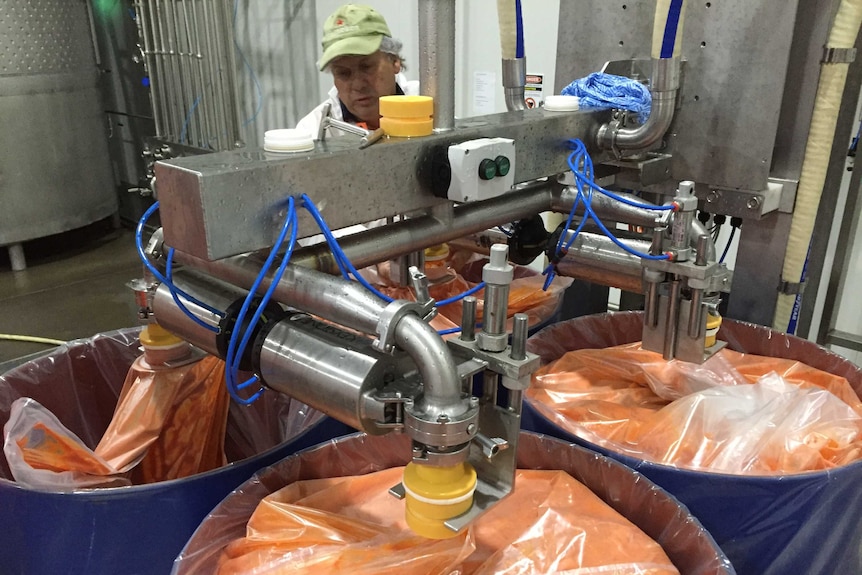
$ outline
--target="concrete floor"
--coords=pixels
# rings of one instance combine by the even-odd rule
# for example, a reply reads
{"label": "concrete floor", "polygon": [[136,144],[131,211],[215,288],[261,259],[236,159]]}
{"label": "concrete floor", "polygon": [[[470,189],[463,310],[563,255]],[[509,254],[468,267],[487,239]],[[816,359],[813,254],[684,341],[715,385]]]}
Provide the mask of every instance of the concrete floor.
{"label": "concrete floor", "polygon": [[[113,230],[110,219],[77,230],[25,243],[24,250],[28,268],[23,271],[13,273],[5,248],[0,251],[0,334],[24,335],[63,340],[75,339],[118,328],[138,325],[132,291],[125,286],[126,282],[141,275],[141,265],[136,254],[133,231],[125,229]],[[0,340],[0,372],[17,358],[40,353],[53,347],[42,344]]]}

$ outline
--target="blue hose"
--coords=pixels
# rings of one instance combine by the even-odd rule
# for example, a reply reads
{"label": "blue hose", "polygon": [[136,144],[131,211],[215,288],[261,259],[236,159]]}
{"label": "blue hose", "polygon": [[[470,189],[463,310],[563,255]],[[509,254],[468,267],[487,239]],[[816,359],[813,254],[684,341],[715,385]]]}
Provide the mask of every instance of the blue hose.
{"label": "blue hose", "polygon": [[516,18],[516,43],[515,58],[524,58],[525,56],[524,35],[521,0],[516,0],[515,4]]}
{"label": "blue hose", "polygon": [[672,58],[675,46],[675,42],[683,5],[683,0],[672,0],[669,8],[667,22],[664,32],[660,54],[661,59]]}

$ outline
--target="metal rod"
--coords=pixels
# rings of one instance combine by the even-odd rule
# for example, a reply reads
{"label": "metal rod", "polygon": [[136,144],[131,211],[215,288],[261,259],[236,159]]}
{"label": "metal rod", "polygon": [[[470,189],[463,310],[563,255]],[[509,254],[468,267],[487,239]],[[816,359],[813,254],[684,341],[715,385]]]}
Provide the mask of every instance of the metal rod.
{"label": "metal rod", "polygon": [[508,389],[508,409],[514,413],[521,414],[522,410],[523,394],[523,390]]}
{"label": "metal rod", "polygon": [[202,148],[212,148],[212,139],[217,130],[211,104],[211,99],[208,94],[208,86],[211,81],[207,74],[207,64],[202,35],[201,26],[202,14],[198,13],[197,1],[193,0],[191,5],[195,36],[195,55],[196,69],[198,77],[200,102],[198,109],[202,116],[202,123],[205,127],[204,137],[201,143]]}
{"label": "metal rod", "polygon": [[149,19],[153,40],[153,54],[156,71],[155,77],[151,78],[151,84],[156,90],[158,95],[157,97],[162,116],[162,132],[156,135],[163,137],[168,137],[172,132],[172,122],[167,95],[166,78],[163,53],[161,45],[161,37],[160,28],[157,16],[157,0],[150,0],[148,3]]}
{"label": "metal rod", "polygon": [[510,358],[516,361],[520,361],[526,359],[526,342],[528,334],[528,324],[529,318],[527,314],[521,313],[516,313],[513,318],[513,331]]}
{"label": "metal rod", "polygon": [[695,338],[699,337],[701,324],[702,313],[703,289],[691,289],[691,295],[688,328],[688,337]]}
{"label": "metal rod", "polygon": [[150,84],[149,97],[153,111],[153,116],[155,124],[156,136],[163,136],[164,132],[164,119],[163,112],[161,108],[162,103],[154,91],[158,85],[153,81],[158,80],[150,35],[148,17],[142,0],[135,0],[136,23],[137,23],[139,36],[141,40],[141,48],[145,63],[146,71],[150,80]]}
{"label": "metal rod", "polygon": [[680,295],[680,283],[679,279],[674,279],[670,284],[670,289],[668,311],[666,319],[663,358],[667,360],[673,359],[675,355],[677,339],[678,333],[677,334]]}
{"label": "metal rod", "polygon": [[658,305],[659,301],[658,296],[658,290],[659,282],[647,281],[647,289],[645,297],[645,323],[648,328],[655,328],[658,320]]}
{"label": "metal rod", "polygon": [[213,149],[224,150],[224,135],[227,129],[224,119],[219,80],[220,76],[216,53],[218,46],[213,24],[213,17],[211,13],[212,2],[203,2],[204,35],[206,42],[206,60],[209,71],[208,93],[210,100],[210,106],[215,122],[215,131],[211,136],[214,142]]}
{"label": "metal rod", "polygon": [[226,101],[230,130],[229,150],[235,148],[243,143],[240,132],[242,123],[239,109],[237,93],[236,62],[235,56],[236,48],[232,16],[232,0],[222,0],[221,5],[223,15],[221,22],[223,33],[222,55],[225,69],[225,87]]}
{"label": "metal rod", "polygon": [[188,8],[188,3],[194,0],[182,0],[182,15],[185,45],[184,58],[187,76],[187,82],[190,88],[194,110],[189,112],[189,116],[194,120],[190,124],[196,133],[194,146],[203,148],[204,144],[204,135],[205,131],[201,113],[200,100],[202,93],[201,86],[198,82],[197,69],[196,51],[194,43],[194,23],[190,18],[190,12]]}
{"label": "metal rod", "polygon": [[696,250],[695,265],[700,266],[706,266],[708,262],[708,248],[710,236],[706,234],[702,234],[697,237]]}
{"label": "metal rod", "polygon": [[474,296],[468,296],[462,299],[462,310],[461,331],[460,340],[471,342],[475,340],[475,329],[477,305],[477,298]]}
{"label": "metal rod", "polygon": [[445,131],[454,129],[455,91],[455,0],[419,0],[418,6],[420,47],[419,52],[419,67],[420,83],[422,94],[434,97],[434,130]]}
{"label": "metal rod", "polygon": [[499,374],[485,370],[483,378],[483,401],[492,404],[496,404],[497,400],[497,395],[499,380]]}

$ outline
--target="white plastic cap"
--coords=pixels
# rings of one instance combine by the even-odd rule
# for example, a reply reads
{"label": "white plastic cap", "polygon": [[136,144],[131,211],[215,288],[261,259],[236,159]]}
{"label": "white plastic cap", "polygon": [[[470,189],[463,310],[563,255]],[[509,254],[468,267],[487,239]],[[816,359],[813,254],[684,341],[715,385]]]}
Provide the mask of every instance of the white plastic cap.
{"label": "white plastic cap", "polygon": [[544,105],[544,109],[550,111],[577,111],[579,108],[579,99],[577,96],[557,95],[550,95],[545,98]]}
{"label": "white plastic cap", "polygon": [[309,151],[314,149],[314,140],[311,134],[301,130],[293,129],[279,129],[266,131],[264,137],[264,150],[271,152],[300,152]]}

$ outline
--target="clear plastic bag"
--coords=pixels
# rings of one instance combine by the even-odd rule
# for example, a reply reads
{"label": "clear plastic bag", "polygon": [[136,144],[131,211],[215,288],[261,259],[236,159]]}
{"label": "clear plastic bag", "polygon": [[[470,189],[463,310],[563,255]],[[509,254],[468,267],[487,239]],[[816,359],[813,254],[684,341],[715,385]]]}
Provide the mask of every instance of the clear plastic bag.
{"label": "clear plastic bag", "polygon": [[616,452],[649,461],[691,469],[739,474],[768,475],[830,469],[859,459],[862,452],[862,410],[859,399],[847,380],[792,360],[759,356],[723,350],[702,365],[662,359],[659,354],[641,349],[638,343],[615,348],[573,350],[537,371],[528,395],[542,414],[573,434]]}
{"label": "clear plastic bag", "polygon": [[52,414],[35,400],[22,398],[13,403],[11,416],[5,427],[4,450],[15,480],[24,486],[65,490],[84,487],[141,484],[180,478],[225,466],[224,441],[229,401],[224,384],[224,363],[214,357],[172,368],[153,368],[142,357],[135,360],[128,372],[112,419],[96,448],[91,450]]}
{"label": "clear plastic bag", "polygon": [[388,488],[400,480],[404,468],[397,467],[366,475],[296,482],[263,499],[249,521],[246,536],[226,546],[218,570],[219,575],[258,573],[301,573],[423,575],[457,573],[482,575],[588,573],[669,574],[678,572],[659,545],[563,471],[519,470],[514,493],[457,536],[446,540],[428,540],[411,533],[403,519],[403,503],[388,494]]}

